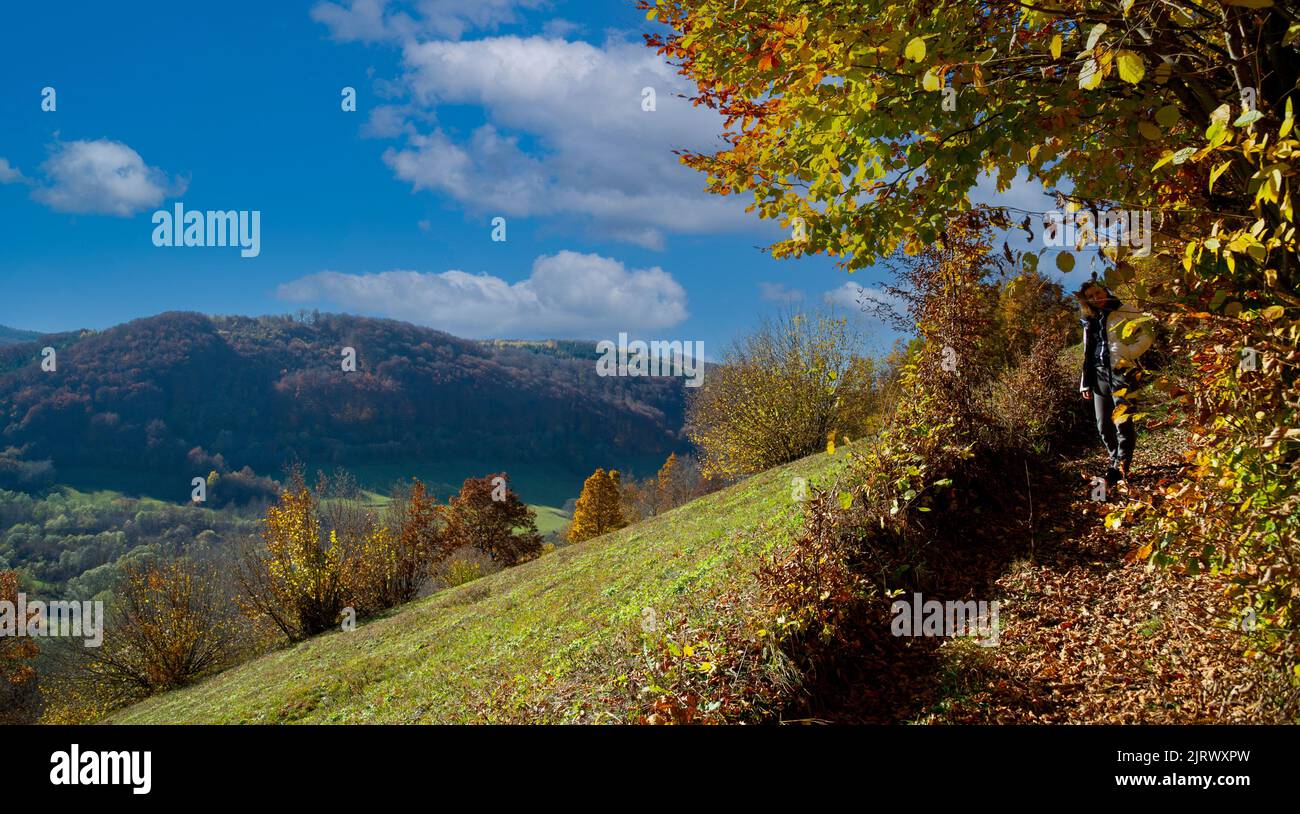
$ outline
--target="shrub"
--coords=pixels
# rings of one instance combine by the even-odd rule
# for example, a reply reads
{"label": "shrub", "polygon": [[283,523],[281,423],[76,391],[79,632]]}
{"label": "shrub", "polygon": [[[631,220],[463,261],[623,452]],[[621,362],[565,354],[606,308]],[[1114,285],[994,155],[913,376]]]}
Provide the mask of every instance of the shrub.
{"label": "shrub", "polygon": [[864,429],[864,404],[869,404],[876,391],[872,364],[855,353],[860,339],[845,321],[824,315],[795,315],[764,321],[754,333],[736,342],[690,401],[687,416],[687,434],[700,450],[702,469],[706,476],[728,478],[745,476],[798,459],[826,447],[829,437],[858,436]]}
{"label": "shrub", "polygon": [[321,632],[335,625],[345,604],[344,552],[336,529],[329,531],[329,544],[324,546],[316,496],[297,478],[281,495],[278,503],[268,509],[263,531],[264,551],[249,547],[243,554],[237,571],[243,591],[242,604],[247,614],[266,616],[292,641],[298,641]]}
{"label": "shrub", "polygon": [[99,649],[88,651],[86,665],[90,680],[105,689],[107,698],[120,702],[181,686],[226,663],[234,652],[236,631],[230,600],[214,570],[183,560],[128,565],[114,591],[113,607],[106,622],[104,642]]}
{"label": "shrub", "polygon": [[454,559],[447,564],[444,577],[447,587],[456,587],[477,580],[483,576],[483,569],[480,563]]}
{"label": "shrub", "polygon": [[1060,357],[1065,344],[1063,332],[1044,332],[1035,339],[1027,356],[1009,369],[1002,372],[990,386],[985,397],[985,411],[995,423],[1000,436],[998,443],[1000,447],[1038,454],[1045,452],[1052,440],[1071,424],[1078,412],[1077,375],[1063,367]]}
{"label": "shrub", "polygon": [[416,479],[410,489],[403,487],[394,493],[387,519],[388,526],[395,534],[395,553],[390,577],[391,595],[394,605],[414,599],[435,570],[449,555],[454,544],[445,532],[438,508],[422,482]]}

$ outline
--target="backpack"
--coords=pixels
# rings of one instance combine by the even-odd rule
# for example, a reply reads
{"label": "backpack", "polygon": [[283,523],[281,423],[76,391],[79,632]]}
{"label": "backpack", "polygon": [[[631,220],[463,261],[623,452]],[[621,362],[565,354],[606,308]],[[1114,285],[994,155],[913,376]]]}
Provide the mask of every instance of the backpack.
{"label": "backpack", "polygon": [[1107,318],[1107,336],[1112,364],[1117,367],[1124,367],[1134,364],[1138,358],[1150,348],[1154,342],[1154,336],[1148,324],[1152,319],[1151,315],[1141,313],[1131,306],[1122,303],[1119,308],[1109,314]]}

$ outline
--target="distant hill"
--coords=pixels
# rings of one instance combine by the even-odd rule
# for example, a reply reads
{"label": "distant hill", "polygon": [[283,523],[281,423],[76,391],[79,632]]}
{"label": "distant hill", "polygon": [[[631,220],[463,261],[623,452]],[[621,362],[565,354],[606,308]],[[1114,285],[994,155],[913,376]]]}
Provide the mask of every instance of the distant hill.
{"label": "distant hill", "polygon": [[[57,349],[57,371],[41,370],[39,342],[0,346],[0,448],[17,447],[26,461],[52,460],[60,482],[68,472],[110,472],[107,489],[131,473],[166,479],[183,496],[195,470],[251,468],[275,477],[287,461],[302,460],[312,467],[342,465],[408,475],[452,461],[478,475],[528,463],[569,472],[560,494],[574,496],[574,482],[598,466],[636,467],[643,473],[670,452],[683,449],[685,389],[681,378],[619,378],[596,375],[594,342],[477,342],[397,321],[340,315],[225,317],[171,311],[103,330],[43,336],[41,341]],[[344,347],[356,349],[356,372],[342,370]],[[560,495],[524,496],[541,503]]]}
{"label": "distant hill", "polygon": [[11,328],[0,324],[0,346],[24,343],[37,340],[41,335],[37,332]]}

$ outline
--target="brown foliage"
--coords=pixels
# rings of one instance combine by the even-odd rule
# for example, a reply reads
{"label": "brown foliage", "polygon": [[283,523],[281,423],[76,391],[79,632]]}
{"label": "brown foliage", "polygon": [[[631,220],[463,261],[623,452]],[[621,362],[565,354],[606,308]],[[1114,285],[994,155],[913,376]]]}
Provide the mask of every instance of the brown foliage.
{"label": "brown foliage", "polygon": [[624,518],[631,524],[672,509],[691,501],[720,487],[720,482],[706,478],[701,473],[698,461],[694,456],[672,453],[654,477],[638,480],[630,478],[621,479],[620,507]]}
{"label": "brown foliage", "polygon": [[[0,724],[29,723],[35,720],[39,706],[39,697],[37,675],[32,663],[40,651],[34,640],[28,637],[0,636]],[[0,602],[16,603],[19,591],[17,573],[13,571],[0,571]],[[26,620],[14,619],[16,625],[26,625]]]}
{"label": "brown foliage", "polygon": [[395,556],[388,582],[390,587],[389,594],[393,605],[413,600],[433,573],[447,558],[454,547],[449,535],[445,533],[437,504],[427,492],[423,483],[416,479],[411,487],[398,490],[390,507],[386,525],[395,532]]}
{"label": "brown foliage", "polygon": [[114,592],[115,599],[105,627],[105,639],[100,649],[86,652],[84,665],[90,682],[97,686],[106,700],[122,702],[180,686],[226,663],[234,651],[236,630],[230,602],[215,571],[182,559],[128,566]]}
{"label": "brown foliage", "polygon": [[541,552],[542,542],[536,528],[536,515],[507,487],[508,479],[504,472],[481,478],[466,478],[459,494],[450,500],[444,511],[448,544],[453,547],[470,546],[488,555],[495,562],[505,565],[513,565],[535,558]]}

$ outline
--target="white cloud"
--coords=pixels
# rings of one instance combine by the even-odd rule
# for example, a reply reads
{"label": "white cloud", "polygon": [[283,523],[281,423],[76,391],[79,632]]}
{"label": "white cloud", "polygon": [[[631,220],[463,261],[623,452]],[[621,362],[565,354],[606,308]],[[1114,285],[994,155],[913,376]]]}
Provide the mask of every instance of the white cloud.
{"label": "white cloud", "polygon": [[872,313],[877,303],[883,303],[899,314],[906,314],[906,303],[900,298],[882,289],[850,282],[846,282],[838,287],[823,294],[823,302],[831,307],[845,310]]}
{"label": "white cloud", "polygon": [[759,282],[760,297],[766,301],[782,303],[793,303],[802,301],[805,297],[805,293],[801,290],[788,288],[782,283]]}
{"label": "white cloud", "polygon": [[310,12],[312,19],[327,26],[335,40],[371,43],[387,41],[404,41],[419,37],[433,36],[458,38],[471,29],[490,29],[519,21],[518,10],[537,8],[546,4],[546,0],[420,0],[406,3],[387,0],[342,0],[342,2],[320,2]]}
{"label": "white cloud", "polygon": [[589,338],[609,336],[621,331],[632,333],[672,327],[688,317],[685,290],[663,268],[627,269],[622,262],[598,255],[565,251],[536,258],[529,278],[515,283],[487,274],[473,275],[457,270],[434,273],[396,270],[375,274],[350,275],[327,270],[279,286],[277,296],[300,303],[334,304],[355,312],[406,320],[468,338]]}
{"label": "white cloud", "polygon": [[840,286],[827,292],[823,296],[823,302],[834,307],[849,309],[860,309],[865,289],[861,285],[847,281]]}
{"label": "white cloud", "polygon": [[[739,202],[703,192],[704,176],[679,164],[673,149],[709,150],[716,146],[722,122],[717,114],[677,96],[691,88],[675,70],[644,44],[615,40],[598,46],[555,38],[506,36],[469,41],[408,42],[403,50],[404,82],[411,96],[410,110],[422,112],[427,119],[441,105],[470,105],[482,108],[488,121],[463,138],[439,128],[420,134],[411,125],[398,126],[387,111],[370,132],[408,133],[403,143],[383,156],[398,178],[419,189],[445,194],[477,213],[574,218],[591,223],[605,236],[654,248],[662,247],[665,232],[703,233],[754,228]],[[655,111],[642,110],[643,88],[655,90]]]}
{"label": "white cloud", "polygon": [[[837,314],[846,318],[872,338],[878,353],[884,353],[890,343],[901,336],[899,320],[906,324],[909,312],[907,304],[903,299],[877,287],[865,286],[852,282],[847,282],[823,294],[822,301]],[[888,310],[882,313],[882,305]]]}
{"label": "white cloud", "polygon": [[543,25],[542,31],[543,35],[549,38],[566,38],[573,34],[580,32],[586,28],[582,24],[561,18],[553,18],[546,21]]}
{"label": "white cloud", "polygon": [[121,142],[102,139],[93,141],[74,141],[59,144],[42,166],[47,183],[33,191],[33,197],[56,211],[87,214],[105,214],[125,217],[158,206],[167,195],[183,193],[185,185],[184,181],[173,181],[161,170],[146,165],[137,152]]}
{"label": "white cloud", "polygon": [[384,104],[373,107],[370,112],[366,123],[360,131],[363,136],[371,138],[394,138],[404,134],[415,133],[414,128],[406,121],[410,111],[401,106]]}
{"label": "white cloud", "polygon": [[23,180],[24,176],[17,168],[10,165],[6,159],[0,157],[0,184],[5,184],[14,183]]}

